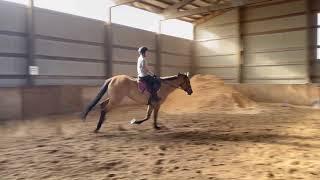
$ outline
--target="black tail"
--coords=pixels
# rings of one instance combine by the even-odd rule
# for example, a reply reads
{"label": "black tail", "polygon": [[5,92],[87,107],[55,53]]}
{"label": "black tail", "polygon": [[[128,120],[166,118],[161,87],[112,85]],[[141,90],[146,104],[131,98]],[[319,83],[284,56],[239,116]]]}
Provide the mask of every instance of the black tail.
{"label": "black tail", "polygon": [[101,88],[97,95],[91,103],[87,106],[85,110],[82,114],[81,118],[84,120],[86,119],[86,117],[88,114],[93,108],[100,100],[107,91],[109,83],[110,83],[111,79],[111,78],[107,80],[106,80],[102,87]]}

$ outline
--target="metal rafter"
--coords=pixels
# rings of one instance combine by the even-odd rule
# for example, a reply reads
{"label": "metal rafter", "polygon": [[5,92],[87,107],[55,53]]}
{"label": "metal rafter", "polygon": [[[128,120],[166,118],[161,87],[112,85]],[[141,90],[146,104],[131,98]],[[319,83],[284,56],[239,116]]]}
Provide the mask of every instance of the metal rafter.
{"label": "metal rafter", "polygon": [[[245,4],[246,0],[240,2],[240,0],[236,0],[228,3],[219,4],[215,4],[210,6],[201,7],[196,9],[184,11],[172,12],[165,14],[164,15],[165,19],[174,19],[188,16],[210,12],[215,11],[226,9],[231,9],[244,5],[244,2]],[[250,5],[267,1],[271,1],[269,0],[252,0],[254,1],[250,1]]]}

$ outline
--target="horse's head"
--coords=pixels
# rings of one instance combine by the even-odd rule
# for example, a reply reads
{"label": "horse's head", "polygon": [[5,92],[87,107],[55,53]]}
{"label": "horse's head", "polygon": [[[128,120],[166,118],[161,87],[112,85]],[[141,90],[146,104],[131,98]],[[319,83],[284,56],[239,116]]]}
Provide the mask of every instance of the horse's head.
{"label": "horse's head", "polygon": [[180,80],[179,83],[180,81],[179,87],[183,89],[188,95],[191,95],[193,92],[190,82],[189,75],[189,73],[184,74],[180,73],[178,75],[178,79]]}

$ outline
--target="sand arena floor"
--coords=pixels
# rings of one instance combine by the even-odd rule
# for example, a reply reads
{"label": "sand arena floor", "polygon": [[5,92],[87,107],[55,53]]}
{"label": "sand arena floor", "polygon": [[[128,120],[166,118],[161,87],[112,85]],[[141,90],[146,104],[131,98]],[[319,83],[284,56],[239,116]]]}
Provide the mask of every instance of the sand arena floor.
{"label": "sand arena floor", "polygon": [[78,179],[90,179],[94,180],[107,179],[220,179],[228,180],[233,179],[289,179],[320,179],[320,111],[308,108],[290,107],[283,107],[278,104],[259,104],[252,108],[228,110],[224,111],[213,109],[207,112],[174,115],[170,114],[160,113],[159,124],[166,127],[159,131],[153,130],[151,120],[139,126],[129,124],[130,119],[134,117],[144,117],[145,107],[125,107],[112,112],[98,134],[92,133],[97,123],[98,113],[94,112],[88,118],[86,122],[82,122],[76,114],[33,119],[28,121],[13,121],[1,122],[0,129],[0,180],[6,180],[23,179],[34,180],[55,179],[59,180]]}

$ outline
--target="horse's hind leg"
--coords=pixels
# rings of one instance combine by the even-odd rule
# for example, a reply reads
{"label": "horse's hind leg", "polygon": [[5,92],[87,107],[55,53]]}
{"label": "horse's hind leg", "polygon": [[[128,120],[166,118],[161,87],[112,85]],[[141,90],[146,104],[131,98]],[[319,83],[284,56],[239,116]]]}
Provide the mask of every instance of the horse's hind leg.
{"label": "horse's hind leg", "polygon": [[110,105],[109,103],[110,99],[108,99],[104,101],[100,104],[101,111],[100,109],[100,116],[99,121],[96,128],[94,132],[97,133],[101,127],[104,121],[105,121],[105,117],[108,110],[110,110]]}
{"label": "horse's hind leg", "polygon": [[152,113],[153,109],[154,108],[150,105],[149,104],[146,115],[144,119],[140,120],[133,119],[131,122],[131,124],[139,124],[143,123],[143,122],[148,120],[150,117]]}

